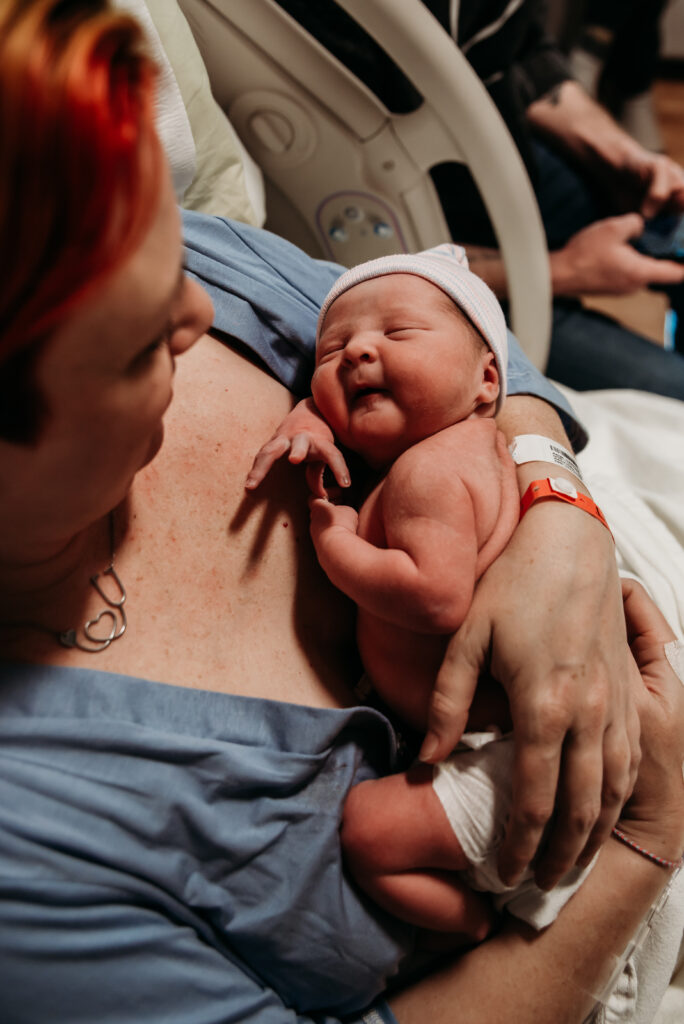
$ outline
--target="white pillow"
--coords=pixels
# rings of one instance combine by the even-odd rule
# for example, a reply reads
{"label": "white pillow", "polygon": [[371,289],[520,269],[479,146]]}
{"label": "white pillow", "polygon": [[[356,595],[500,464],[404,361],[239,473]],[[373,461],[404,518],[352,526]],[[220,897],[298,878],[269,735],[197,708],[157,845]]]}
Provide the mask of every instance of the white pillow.
{"label": "white pillow", "polygon": [[192,132],[177,82],[157,31],[143,0],[112,0],[115,6],[133,15],[143,27],[151,53],[159,69],[159,79],[157,85],[157,129],[171,168],[172,178],[177,198],[180,203],[196,174],[196,150]]}
{"label": "white pillow", "polygon": [[[266,221],[263,178],[257,166],[247,153],[226,116],[213,97],[206,68],[186,18],[175,0],[115,0],[116,5],[127,9],[137,17],[148,35],[153,54],[161,69],[158,93],[158,126],[161,139],[170,162],[179,200],[188,209],[228,217],[260,226]],[[190,159],[189,146],[193,152]]]}

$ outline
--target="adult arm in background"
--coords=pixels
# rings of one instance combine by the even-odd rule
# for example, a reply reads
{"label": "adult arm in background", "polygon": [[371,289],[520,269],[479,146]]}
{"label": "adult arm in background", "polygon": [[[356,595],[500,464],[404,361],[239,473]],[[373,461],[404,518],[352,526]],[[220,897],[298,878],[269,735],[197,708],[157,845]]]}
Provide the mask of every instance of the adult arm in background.
{"label": "adult arm in background", "polygon": [[574,235],[565,246],[551,254],[551,275],[555,294],[570,296],[585,293],[627,294],[647,285],[674,285],[684,281],[684,267],[672,261],[655,260],[636,252],[629,243],[643,231],[643,218],[651,218],[662,211],[675,212],[684,210],[684,169],[667,156],[647,150],[623,130],[603,107],[594,101],[576,81],[568,80],[556,86],[551,92],[531,103],[527,109],[527,118],[534,131],[565,151],[573,161],[581,165],[591,179],[601,186],[618,216],[599,221]]}
{"label": "adult arm in background", "polygon": [[589,96],[577,81],[566,80],[527,107],[527,120],[534,130],[562,148],[590,174],[605,186],[618,211],[636,211],[649,218],[664,210],[684,210],[684,169],[668,156],[647,150],[621,128],[606,110]]}
{"label": "adult arm in background", "polygon": [[[527,0],[511,19],[503,21],[492,35],[472,43],[483,26],[481,5],[465,0],[460,4],[458,40],[477,74],[488,86],[526,162],[534,165],[529,135],[540,135],[583,167],[589,178],[604,185],[608,204],[614,203],[614,213],[630,215],[603,219],[574,235],[567,244],[549,255],[553,295],[569,297],[587,294],[628,294],[648,285],[673,285],[684,281],[684,267],[669,261],[655,260],[637,252],[629,242],[643,231],[643,217],[651,217],[662,208],[684,209],[684,171],[668,157],[645,150],[620,127],[615,120],[572,79],[568,62],[547,30],[546,5],[540,0]],[[483,277],[501,299],[507,297],[506,271],[497,249],[466,245],[472,269]],[[425,1],[438,15],[438,5]]]}
{"label": "adult arm in background", "polygon": [[[631,788],[638,754],[638,726],[627,687],[628,655],[615,559],[609,531],[587,514],[555,501],[535,505],[518,529],[507,553],[488,570],[477,589],[462,641],[452,647],[440,679],[431,719],[431,732],[437,744],[429,759],[447,755],[462,732],[479,670],[488,663],[508,692],[521,738],[516,772],[514,822],[504,847],[502,865],[510,879],[531,860],[558,793],[558,813],[546,859],[539,866],[541,880],[549,885],[564,873],[590,841],[587,854],[606,836]],[[296,393],[306,395],[312,370],[316,322],[320,304],[342,268],[310,259],[289,243],[266,232],[216,218],[184,214],[187,268],[198,276],[214,300],[217,329],[241,339]],[[580,448],[587,438],[561,394],[531,366],[512,337],[509,346],[509,397],[501,427],[510,439],[517,433],[540,432]],[[520,467],[520,483],[551,473],[548,463]],[[540,706],[548,707],[544,722],[540,722]],[[538,737],[553,724],[542,744]]]}
{"label": "adult arm in background", "polygon": [[652,217],[663,208],[684,209],[684,170],[667,156],[648,151],[622,129],[609,113],[574,80],[566,59],[546,29],[547,16],[545,0],[526,0],[515,15],[491,26],[489,34],[482,33],[482,12],[475,0],[464,0],[459,9],[459,43],[477,74],[485,82],[526,159],[526,127],[561,148],[607,188],[609,199],[615,203],[615,212],[639,212],[646,217]]}
{"label": "adult arm in background", "polygon": [[[653,258],[637,251],[631,243],[643,233],[644,219],[640,213],[633,212],[605,218],[595,222],[577,232],[561,248],[548,253],[552,292],[555,297],[577,297],[583,295],[628,295],[651,285],[667,286],[684,283],[684,266],[673,261]],[[489,247],[466,244],[466,251],[471,269],[483,279],[500,299],[508,298],[508,284],[505,266],[499,250]]]}

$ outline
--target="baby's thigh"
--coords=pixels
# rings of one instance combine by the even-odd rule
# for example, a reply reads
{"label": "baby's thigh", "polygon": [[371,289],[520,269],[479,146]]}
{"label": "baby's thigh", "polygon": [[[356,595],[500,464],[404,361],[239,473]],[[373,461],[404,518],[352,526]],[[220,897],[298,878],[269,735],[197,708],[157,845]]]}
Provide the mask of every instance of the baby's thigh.
{"label": "baby's thigh", "polygon": [[363,852],[378,870],[396,870],[398,862],[460,871],[468,866],[462,850],[433,787],[433,767],[417,763],[406,772],[360,783],[351,790],[345,804],[342,831],[342,843],[347,848]]}

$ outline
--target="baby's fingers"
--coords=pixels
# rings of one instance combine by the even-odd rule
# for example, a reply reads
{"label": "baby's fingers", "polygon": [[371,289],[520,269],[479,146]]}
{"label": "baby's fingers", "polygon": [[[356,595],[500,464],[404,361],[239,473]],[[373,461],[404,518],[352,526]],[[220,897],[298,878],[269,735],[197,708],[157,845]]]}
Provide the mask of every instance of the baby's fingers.
{"label": "baby's fingers", "polygon": [[324,457],[328,467],[331,471],[338,485],[344,488],[349,487],[351,482],[348,468],[344,457],[339,449],[333,444],[321,445],[321,451],[325,453]]}
{"label": "baby's fingers", "polygon": [[256,489],[266,476],[275,462],[290,450],[290,440],[283,435],[278,435],[264,445],[257,454],[245,482],[246,489],[251,490]]}
{"label": "baby's fingers", "polygon": [[306,461],[312,462],[318,465],[320,463],[329,468],[340,487],[348,487],[350,483],[349,471],[343,455],[334,443],[326,439],[307,433],[301,433],[293,436],[289,459],[291,463],[296,464]]}
{"label": "baby's fingers", "polygon": [[318,498],[325,499],[330,497],[323,483],[325,469],[326,469],[325,463],[321,462],[309,462],[306,467],[306,478],[308,487],[312,495]]}

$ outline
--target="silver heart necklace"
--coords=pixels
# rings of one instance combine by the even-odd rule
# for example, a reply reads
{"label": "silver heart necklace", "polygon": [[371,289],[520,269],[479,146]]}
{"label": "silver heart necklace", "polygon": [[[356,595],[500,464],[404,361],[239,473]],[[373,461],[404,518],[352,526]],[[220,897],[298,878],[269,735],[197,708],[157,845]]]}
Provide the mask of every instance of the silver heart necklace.
{"label": "silver heart necklace", "polygon": [[[56,631],[38,623],[25,621],[13,623],[1,623],[0,625],[10,628],[27,628],[49,633],[65,648],[76,648],[87,653],[100,653],[123,636],[127,626],[127,619],[124,606],[126,599],[126,590],[114,567],[115,553],[115,532],[114,511],[109,512],[110,564],[105,570],[90,577],[89,582],[107,606],[81,627],[74,627],[61,631]],[[107,593],[104,584],[107,577],[107,589],[114,593]]]}

